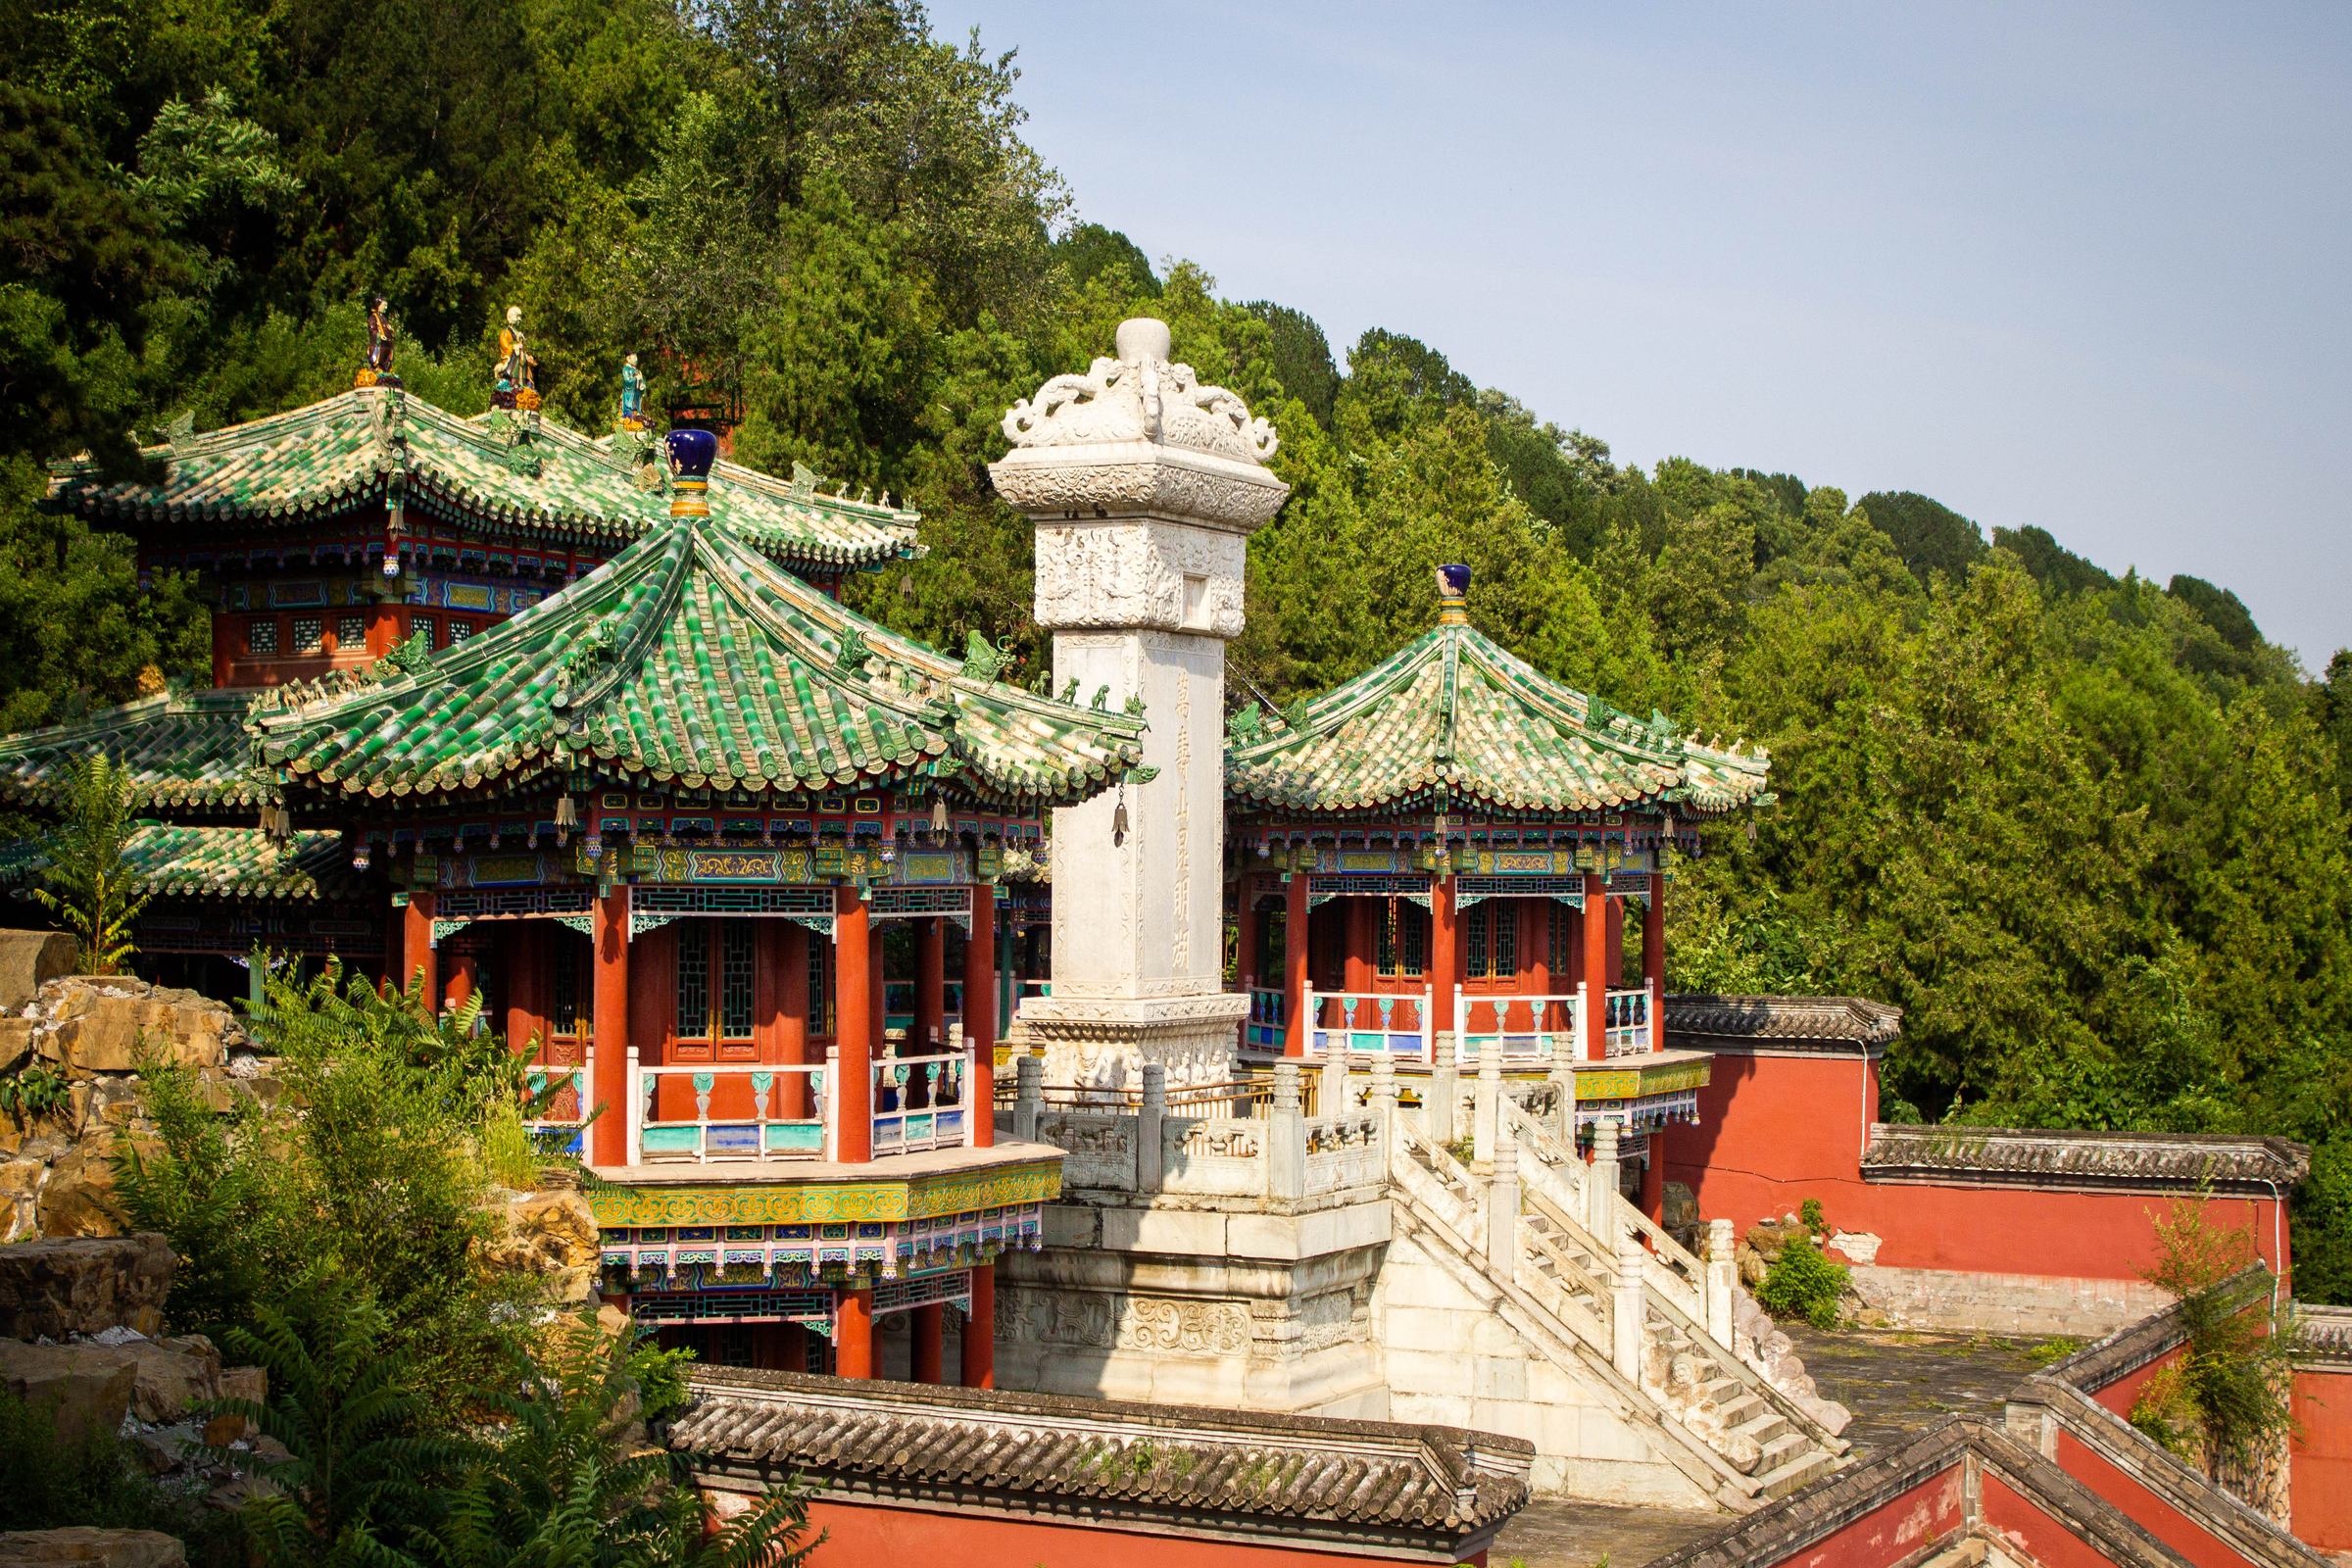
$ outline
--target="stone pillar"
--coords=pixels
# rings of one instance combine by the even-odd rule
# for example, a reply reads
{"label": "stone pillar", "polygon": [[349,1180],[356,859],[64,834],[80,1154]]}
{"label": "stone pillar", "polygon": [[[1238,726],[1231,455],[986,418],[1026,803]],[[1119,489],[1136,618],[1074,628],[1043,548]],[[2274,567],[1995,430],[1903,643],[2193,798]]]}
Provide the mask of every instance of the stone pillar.
{"label": "stone pillar", "polygon": [[1384,1051],[1374,1057],[1367,1105],[1379,1124],[1379,1135],[1384,1152],[1391,1146],[1392,1130],[1397,1102],[1397,1084],[1395,1059],[1391,1053]]}
{"label": "stone pillar", "polygon": [[1588,1204],[1587,1229],[1606,1248],[1617,1225],[1613,1212],[1619,1180],[1618,1126],[1616,1120],[1604,1118],[1595,1125],[1592,1159],[1586,1173]]}
{"label": "stone pillar", "polygon": [[966,1109],[974,1147],[994,1146],[994,1078],[997,1000],[995,979],[996,916],[993,888],[983,883],[972,886],[973,917],[971,936],[967,943],[963,978],[963,1039],[972,1052],[971,1081],[966,1090]]}
{"label": "stone pillar", "polygon": [[984,1264],[971,1269],[971,1311],[964,1324],[961,1339],[961,1383],[965,1388],[994,1389],[995,1289],[994,1265]]}
{"label": "stone pillar", "polygon": [[638,1092],[629,1072],[628,1003],[629,889],[617,884],[594,900],[592,932],[594,960],[592,1091],[596,1104],[604,1108],[593,1129],[593,1164],[618,1166],[628,1161],[628,1119]]}
{"label": "stone pillar", "polygon": [[431,938],[436,896],[432,890],[417,890],[411,893],[402,923],[402,973],[396,978],[396,985],[404,990],[413,983],[417,983],[426,1007],[434,1007],[439,992],[437,955],[432,945]]}
{"label": "stone pillar", "polygon": [[1607,903],[1605,875],[1589,873],[1584,876],[1584,908],[1582,913],[1584,1006],[1583,1030],[1586,1060],[1594,1061],[1606,1059],[1605,1016],[1608,982]]}
{"label": "stone pillar", "polygon": [[1734,1304],[1737,1274],[1735,1227],[1730,1219],[1719,1217],[1709,1222],[1707,1243],[1706,1285],[1707,1329],[1710,1337],[1727,1349],[1732,1346],[1734,1327]]}
{"label": "stone pillar", "polygon": [[839,1377],[868,1379],[873,1378],[872,1308],[871,1289],[836,1291],[835,1296],[835,1373]]}
{"label": "stone pillar", "polygon": [[1645,1254],[1639,1236],[1630,1229],[1620,1229],[1614,1236],[1614,1262],[1616,1275],[1612,1294],[1613,1360],[1619,1374],[1637,1385],[1641,1380],[1643,1318],[1645,1312],[1642,1268]]}
{"label": "stone pillar", "polygon": [[1661,871],[1650,875],[1650,892],[1646,902],[1642,929],[1642,964],[1647,1003],[1651,1052],[1666,1049],[1663,1011],[1665,942],[1665,902],[1667,878]]}
{"label": "stone pillar", "polygon": [[1035,1143],[1042,1106],[1043,1062],[1031,1055],[1023,1054],[1015,1058],[1016,1094],[1012,1118],[1012,1137],[1017,1142]]}
{"label": "stone pillar", "polygon": [[[1167,324],[1139,318],[1117,328],[1117,359],[1098,358],[1083,375],[1059,375],[1007,413],[1003,427],[1013,449],[989,470],[999,494],[1029,516],[1035,528],[1035,620],[1054,634],[1054,686],[1117,711],[1139,702],[1148,721],[1139,775],[1078,807],[1056,808],[1054,836],[1057,864],[1085,864],[1087,875],[1057,879],[1054,904],[1054,992],[1028,1013],[1056,1082],[1106,1086],[1136,1083],[1144,1060],[1161,1061],[1177,1084],[1228,1081],[1247,999],[1222,991],[1224,645],[1241,633],[1247,538],[1278,511],[1289,489],[1263,466],[1276,450],[1275,432],[1225,390],[1198,385],[1190,368],[1172,363]],[[1114,815],[1124,808],[1128,831],[1114,835]]]}
{"label": "stone pillar", "polygon": [[1320,1081],[1318,1085],[1316,1115],[1325,1117],[1341,1115],[1350,1108],[1348,1102],[1348,1075],[1349,1054],[1343,1045],[1331,1051],[1320,1070]]}
{"label": "stone pillar", "polygon": [[942,917],[923,917],[913,922],[916,950],[916,976],[914,1013],[908,1039],[908,1054],[931,1054],[944,1048],[948,1036],[945,1021],[945,925]]}
{"label": "stone pillar", "polygon": [[1473,1169],[1483,1171],[1492,1167],[1496,1145],[1502,1088],[1502,1043],[1498,1037],[1483,1046],[1478,1061],[1473,1122]]}
{"label": "stone pillar", "polygon": [[1307,1000],[1309,957],[1308,930],[1311,916],[1308,901],[1308,872],[1296,868],[1285,877],[1286,910],[1284,977],[1286,1034],[1284,1055],[1300,1058],[1307,1054],[1312,1026]]}
{"label": "stone pillar", "polygon": [[1166,1113],[1166,1092],[1165,1069],[1159,1063],[1146,1063],[1142,1070],[1142,1096],[1138,1118],[1136,1157],[1136,1190],[1139,1195],[1151,1195],[1159,1192],[1162,1176],[1162,1134]]}
{"label": "stone pillar", "polygon": [[910,1356],[909,1381],[921,1384],[940,1385],[943,1381],[944,1307],[935,1302],[914,1307],[910,1314]]}
{"label": "stone pillar", "polygon": [[1516,1277],[1516,1227],[1520,1211],[1521,1194],[1516,1141],[1505,1137],[1495,1144],[1488,1186],[1488,1220],[1487,1256],[1491,1270],[1506,1285]]}
{"label": "stone pillar", "polygon": [[1298,1067],[1287,1059],[1275,1063],[1272,1101],[1266,1135],[1266,1155],[1269,1199],[1296,1200],[1303,1195],[1304,1159],[1304,1125],[1300,1106]]}
{"label": "stone pillar", "polygon": [[872,1158],[872,1054],[879,1021],[873,1010],[872,959],[880,948],[871,938],[867,905],[853,885],[836,887],[834,974],[838,1068],[827,1088],[835,1102],[836,1159],[843,1163],[864,1163]]}

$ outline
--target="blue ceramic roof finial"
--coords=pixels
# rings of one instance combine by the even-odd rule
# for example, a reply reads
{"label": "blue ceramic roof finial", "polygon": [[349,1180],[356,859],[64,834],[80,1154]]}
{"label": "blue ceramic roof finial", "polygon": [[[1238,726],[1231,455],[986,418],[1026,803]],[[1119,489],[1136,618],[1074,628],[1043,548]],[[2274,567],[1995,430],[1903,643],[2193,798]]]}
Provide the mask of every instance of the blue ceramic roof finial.
{"label": "blue ceramic roof finial", "polygon": [[1467,625],[1465,599],[1472,577],[1471,567],[1460,564],[1446,564],[1435,568],[1440,600],[1440,625]]}

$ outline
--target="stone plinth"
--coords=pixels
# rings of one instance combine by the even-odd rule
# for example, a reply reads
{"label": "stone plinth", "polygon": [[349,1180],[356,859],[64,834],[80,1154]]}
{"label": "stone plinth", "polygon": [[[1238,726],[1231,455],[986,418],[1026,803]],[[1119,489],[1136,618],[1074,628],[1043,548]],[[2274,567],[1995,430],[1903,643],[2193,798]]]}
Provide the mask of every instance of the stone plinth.
{"label": "stone plinth", "polygon": [[1054,683],[1069,701],[1145,714],[1145,764],[1113,790],[1054,815],[1054,995],[1023,1003],[1024,1023],[1045,1046],[1048,1079],[1058,1086],[1134,1087],[1146,1062],[1165,1066],[1170,1087],[1227,1080],[1247,999],[1221,990],[1223,645],[1241,632],[1247,537],[1279,510],[1289,488],[1263,466],[1278,442],[1230,391],[1200,384],[1189,367],[1173,363],[1166,325],[1138,319],[1119,327],[1117,359],[1098,358],[1084,374],[1057,376],[1006,414],[1004,430],[1014,449],[990,470],[1001,495],[1030,515],[1036,528],[1036,619],[1054,632]]}

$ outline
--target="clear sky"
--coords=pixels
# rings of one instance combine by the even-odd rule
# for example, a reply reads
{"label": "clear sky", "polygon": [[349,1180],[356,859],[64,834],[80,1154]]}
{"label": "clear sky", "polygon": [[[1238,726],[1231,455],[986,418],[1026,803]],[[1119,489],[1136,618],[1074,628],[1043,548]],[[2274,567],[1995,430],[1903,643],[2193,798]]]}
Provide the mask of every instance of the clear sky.
{"label": "clear sky", "polygon": [[1668,455],[1794,473],[1809,484],[1923,491],[1990,527],[2037,525],[2109,570],[2197,574],[2236,591],[2267,634],[2317,667],[2352,638],[2347,291],[2352,285],[2352,7],[2179,7],[1128,5],[936,0],[937,31],[1017,51],[1031,140],[1073,186],[1080,218],[1123,230],[1149,255],[1199,261],[1232,299],[1271,298],[1316,318],[1339,354],[1372,325],[1421,337],[1470,376],[1646,466]]}

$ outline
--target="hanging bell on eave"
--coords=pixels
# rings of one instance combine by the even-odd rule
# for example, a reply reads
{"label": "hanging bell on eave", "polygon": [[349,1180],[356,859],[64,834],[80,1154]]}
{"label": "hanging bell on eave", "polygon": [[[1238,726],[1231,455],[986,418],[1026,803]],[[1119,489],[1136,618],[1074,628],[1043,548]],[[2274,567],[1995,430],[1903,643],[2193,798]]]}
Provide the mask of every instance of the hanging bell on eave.
{"label": "hanging bell on eave", "polygon": [[1115,807],[1112,824],[1114,846],[1121,845],[1129,830],[1129,819],[1123,790]]}
{"label": "hanging bell on eave", "polygon": [[950,816],[943,796],[934,793],[931,804],[930,830],[935,835],[945,835],[951,830]]}

